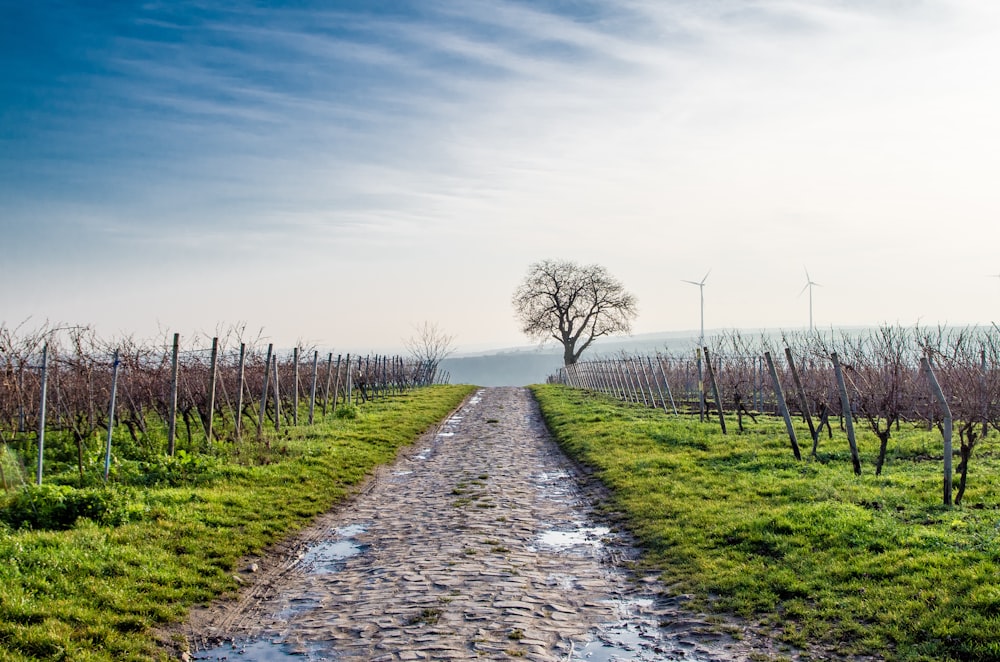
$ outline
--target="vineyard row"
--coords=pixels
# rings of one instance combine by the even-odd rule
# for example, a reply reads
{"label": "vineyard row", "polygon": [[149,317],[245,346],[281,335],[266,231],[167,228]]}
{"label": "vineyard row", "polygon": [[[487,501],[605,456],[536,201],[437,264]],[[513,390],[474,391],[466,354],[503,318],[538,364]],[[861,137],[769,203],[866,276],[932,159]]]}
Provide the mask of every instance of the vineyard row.
{"label": "vineyard row", "polygon": [[768,337],[747,338],[735,331],[717,338],[691,355],[621,356],[581,362],[563,368],[554,380],[677,414],[686,411],[717,419],[723,433],[727,432],[726,411],[735,414],[740,432],[744,430],[744,416],[756,421],[757,414],[768,413],[783,416],[794,455],[802,458],[791,416],[800,416],[808,426],[814,457],[823,429],[832,438],[831,417],[839,418],[848,438],[855,474],[862,473],[853,424],[857,420],[876,435],[880,443],[875,472],[881,474],[891,433],[906,421],[939,428],[944,440],[944,503],[952,503],[952,433],[959,431],[959,481],[953,501],[961,503],[971,454],[978,443],[1000,429],[1000,328],[926,329],[885,326],[867,333],[783,335],[780,353],[774,340]]}
{"label": "vineyard row", "polygon": [[84,447],[100,435],[105,439],[104,480],[109,475],[115,427],[124,426],[133,444],[147,443],[154,429],[166,435],[165,453],[172,457],[177,449],[180,423],[190,450],[201,441],[205,449],[221,441],[241,441],[249,428],[258,440],[270,445],[265,425],[280,433],[283,425],[298,425],[302,416],[311,426],[318,411],[323,417],[340,403],[349,405],[449,379],[434,363],[401,356],[374,355],[360,356],[325,354],[298,346],[283,355],[270,344],[244,341],[235,331],[223,337],[204,338],[200,347],[182,349],[179,333],[166,346],[126,339],[103,340],[87,327],[56,328],[21,334],[0,325],[0,442],[26,451],[29,444],[37,449],[36,483],[42,484],[47,433],[71,439],[78,449],[82,475]]}

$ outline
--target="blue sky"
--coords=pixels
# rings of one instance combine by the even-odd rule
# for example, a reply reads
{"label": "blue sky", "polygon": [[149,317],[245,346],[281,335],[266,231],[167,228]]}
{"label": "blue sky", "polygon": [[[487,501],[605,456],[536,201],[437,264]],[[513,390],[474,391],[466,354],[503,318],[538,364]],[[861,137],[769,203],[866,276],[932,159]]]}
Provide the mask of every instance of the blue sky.
{"label": "blue sky", "polygon": [[698,292],[686,283],[713,269],[706,290],[706,327],[803,327],[808,321],[804,266],[816,282],[814,313],[817,325],[976,323],[1000,318],[999,214],[1000,7],[981,1],[722,0],[325,2],[73,3],[0,1],[0,226],[5,251],[0,267],[2,320],[92,323],[105,334],[211,331],[221,323],[245,322],[283,345],[302,340],[345,351],[392,349],[423,320],[435,321],[465,348],[522,344],[508,299],[531,262],[548,257],[602,263],[640,298],[636,332],[695,329],[698,321]]}

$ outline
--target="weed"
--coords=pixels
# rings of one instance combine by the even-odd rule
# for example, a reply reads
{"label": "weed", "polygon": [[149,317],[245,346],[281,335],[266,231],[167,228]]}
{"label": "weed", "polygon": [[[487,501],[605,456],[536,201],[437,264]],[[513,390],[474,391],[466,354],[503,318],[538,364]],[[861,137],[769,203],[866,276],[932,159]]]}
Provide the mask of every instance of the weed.
{"label": "weed", "polygon": [[434,625],[439,621],[442,611],[438,609],[425,608],[418,614],[411,618],[408,622],[409,625]]}
{"label": "weed", "polygon": [[344,404],[337,407],[334,413],[335,418],[353,420],[358,418],[359,411],[358,407],[352,404]]}

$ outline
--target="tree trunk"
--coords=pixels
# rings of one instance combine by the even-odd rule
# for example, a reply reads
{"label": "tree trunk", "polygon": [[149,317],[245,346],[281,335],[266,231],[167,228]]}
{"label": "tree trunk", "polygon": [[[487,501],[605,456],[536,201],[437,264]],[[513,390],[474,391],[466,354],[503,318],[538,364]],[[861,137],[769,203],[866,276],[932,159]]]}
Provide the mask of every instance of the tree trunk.
{"label": "tree trunk", "polygon": [[879,431],[876,426],[875,432],[880,441],[880,447],[875,472],[876,476],[880,476],[886,455],[887,445],[890,436],[891,426],[891,422],[884,431]]}

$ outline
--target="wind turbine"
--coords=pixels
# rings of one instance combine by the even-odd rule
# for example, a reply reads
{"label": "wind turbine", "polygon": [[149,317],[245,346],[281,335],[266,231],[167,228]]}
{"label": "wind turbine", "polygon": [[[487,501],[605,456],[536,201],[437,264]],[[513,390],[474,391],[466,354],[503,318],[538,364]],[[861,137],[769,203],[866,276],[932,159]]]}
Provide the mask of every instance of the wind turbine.
{"label": "wind turbine", "polygon": [[704,288],[707,278],[711,271],[711,268],[709,270],[701,280],[702,281],[681,280],[683,282],[695,285],[699,287],[700,291],[700,328],[699,347],[703,346],[704,340]]}
{"label": "wind turbine", "polygon": [[809,291],[809,330],[811,333],[814,329],[813,320],[813,287],[821,285],[813,281],[812,281],[807,269],[804,268],[807,279],[806,284],[800,292],[799,297],[807,288]]}

